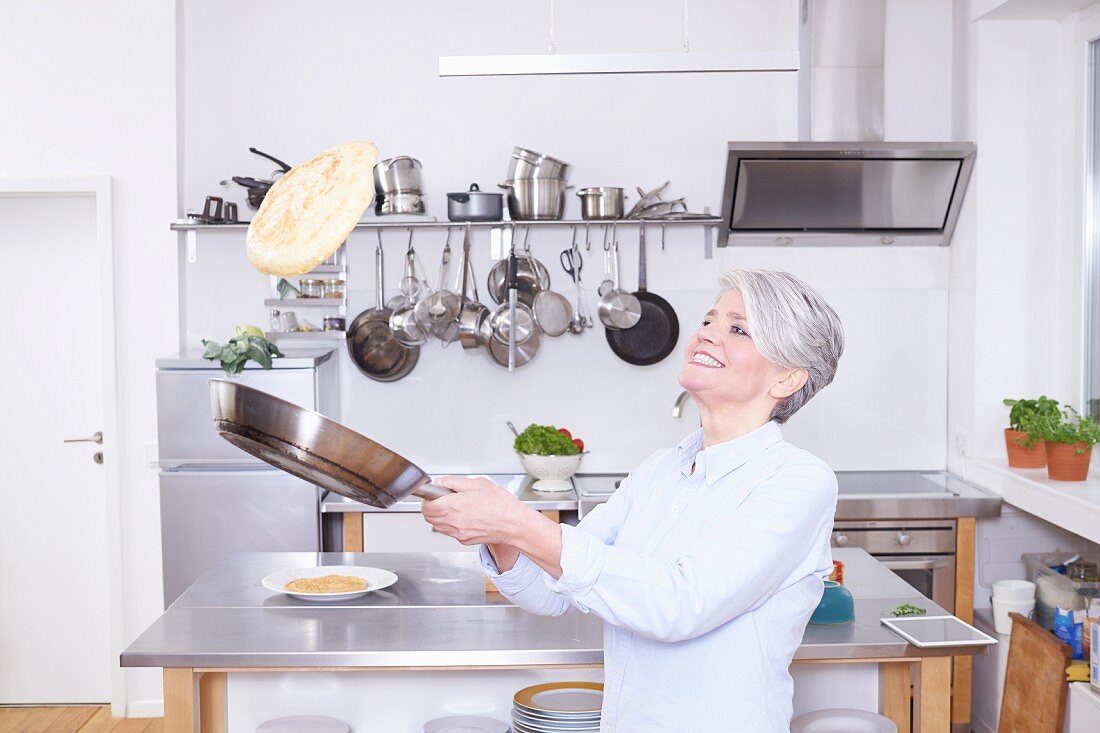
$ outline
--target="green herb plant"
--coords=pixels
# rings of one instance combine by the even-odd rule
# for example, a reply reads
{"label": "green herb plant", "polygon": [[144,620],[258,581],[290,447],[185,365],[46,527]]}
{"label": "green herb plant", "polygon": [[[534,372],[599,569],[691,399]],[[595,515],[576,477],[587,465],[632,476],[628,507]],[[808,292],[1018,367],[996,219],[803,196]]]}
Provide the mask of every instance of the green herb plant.
{"label": "green herb plant", "polygon": [[1018,437],[1014,440],[1017,444],[1029,448],[1035,444],[1041,436],[1040,427],[1052,421],[1059,421],[1061,413],[1058,401],[1049,398],[1044,395],[1036,399],[1004,399],[1003,403],[1011,408],[1009,418],[1009,429],[1027,433],[1026,438]]}
{"label": "green herb plant", "polygon": [[570,438],[560,432],[553,426],[531,424],[515,438],[513,445],[515,451],[522,454],[532,455],[555,456],[577,455],[580,451]]}
{"label": "green herb plant", "polygon": [[258,363],[264,369],[271,369],[272,359],[284,356],[275,344],[265,338],[262,331],[255,325],[237,326],[235,336],[222,345],[210,340],[202,339],[204,349],[203,358],[210,360],[219,360],[222,368],[229,375],[239,374],[250,359]]}
{"label": "green herb plant", "polygon": [[1093,446],[1100,442],[1100,426],[1089,416],[1081,416],[1072,406],[1065,406],[1060,412],[1053,416],[1045,415],[1038,419],[1033,428],[1046,442],[1071,445],[1081,443],[1083,447],[1079,446],[1074,453],[1078,455],[1085,453]]}
{"label": "green herb plant", "polygon": [[905,604],[900,604],[887,611],[891,614],[896,617],[920,615],[924,615],[927,611],[923,608],[914,605],[909,603],[903,603]]}

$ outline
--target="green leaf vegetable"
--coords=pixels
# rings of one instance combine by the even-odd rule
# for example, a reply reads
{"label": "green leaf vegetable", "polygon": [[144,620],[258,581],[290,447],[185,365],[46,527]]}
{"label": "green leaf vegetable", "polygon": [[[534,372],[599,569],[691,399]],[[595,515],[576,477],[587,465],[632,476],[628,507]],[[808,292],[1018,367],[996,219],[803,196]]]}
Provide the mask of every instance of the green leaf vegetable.
{"label": "green leaf vegetable", "polygon": [[1050,399],[1045,396],[1041,396],[1037,399],[1004,399],[1003,403],[1011,408],[1009,417],[1010,429],[1027,433],[1027,438],[1016,438],[1016,443],[1025,447],[1032,447],[1041,436],[1040,426],[1051,421],[1058,421],[1060,417],[1060,406],[1058,401]]}
{"label": "green leaf vegetable", "polygon": [[1100,426],[1089,416],[1081,416],[1072,406],[1065,406],[1061,411],[1052,416],[1041,416],[1029,432],[1035,432],[1047,442],[1065,444],[1083,444],[1084,447],[1077,447],[1076,454],[1083,454],[1094,445],[1100,442]]}
{"label": "green leaf vegetable", "polygon": [[580,451],[570,438],[560,432],[553,426],[531,424],[515,438],[513,446],[515,451],[522,454],[550,456],[577,455]]}
{"label": "green leaf vegetable", "polygon": [[262,331],[256,325],[237,326],[235,336],[231,338],[223,345],[213,341],[204,339],[202,343],[204,347],[203,358],[210,360],[219,360],[223,370],[230,375],[240,373],[250,359],[258,363],[264,369],[271,369],[272,359],[284,356],[275,344],[265,338]]}
{"label": "green leaf vegetable", "polygon": [[889,610],[889,613],[896,617],[906,616],[921,615],[926,614],[927,610],[909,603],[904,603],[896,606]]}

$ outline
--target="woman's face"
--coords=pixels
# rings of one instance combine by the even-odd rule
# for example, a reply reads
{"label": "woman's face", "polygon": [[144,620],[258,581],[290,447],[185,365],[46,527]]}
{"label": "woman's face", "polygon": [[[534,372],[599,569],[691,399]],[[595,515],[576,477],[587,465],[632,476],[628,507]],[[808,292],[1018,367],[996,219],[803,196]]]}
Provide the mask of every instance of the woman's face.
{"label": "woman's face", "polygon": [[752,338],[752,325],[746,321],[743,297],[739,290],[733,289],[725,292],[711,310],[705,315],[699,328],[688,342],[684,354],[684,363],[679,379],[680,385],[692,394],[697,401],[701,400],[714,404],[748,404],[769,399],[769,390],[787,372],[767,360],[757,349]]}

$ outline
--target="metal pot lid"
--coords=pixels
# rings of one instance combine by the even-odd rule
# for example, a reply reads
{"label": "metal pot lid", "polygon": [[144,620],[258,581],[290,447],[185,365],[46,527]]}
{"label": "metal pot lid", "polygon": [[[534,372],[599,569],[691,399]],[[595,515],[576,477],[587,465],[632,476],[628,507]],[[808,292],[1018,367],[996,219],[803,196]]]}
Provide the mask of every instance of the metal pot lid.
{"label": "metal pot lid", "polygon": [[587,187],[577,191],[577,196],[602,195],[608,194],[615,195],[617,191],[620,195],[623,190],[621,187]]}

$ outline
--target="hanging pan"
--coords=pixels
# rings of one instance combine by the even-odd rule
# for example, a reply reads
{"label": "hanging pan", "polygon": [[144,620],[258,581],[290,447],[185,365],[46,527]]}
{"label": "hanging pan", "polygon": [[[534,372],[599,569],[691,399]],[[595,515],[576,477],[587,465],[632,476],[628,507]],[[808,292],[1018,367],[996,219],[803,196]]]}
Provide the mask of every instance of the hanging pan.
{"label": "hanging pan", "polygon": [[604,330],[608,343],[614,353],[628,363],[640,366],[654,365],[667,357],[675,348],[679,335],[679,325],[675,311],[666,300],[646,290],[646,253],[644,224],[639,224],[639,288],[634,294],[641,306],[641,315],[635,326],[622,330]]}
{"label": "hanging pan", "polygon": [[367,505],[385,509],[412,495],[425,499],[435,499],[453,492],[448,489],[432,484],[428,475],[413,463],[373,441],[317,413],[232,380],[210,379],[212,410],[215,430],[226,440],[250,454],[301,479]]}
{"label": "hanging pan", "polygon": [[393,311],[383,305],[384,294],[383,257],[381,240],[376,248],[376,307],[367,310],[357,316],[349,326],[346,337],[350,357],[361,372],[375,381],[386,382],[396,381],[408,375],[416,365],[420,351],[419,346],[407,347],[398,342],[389,324]]}

